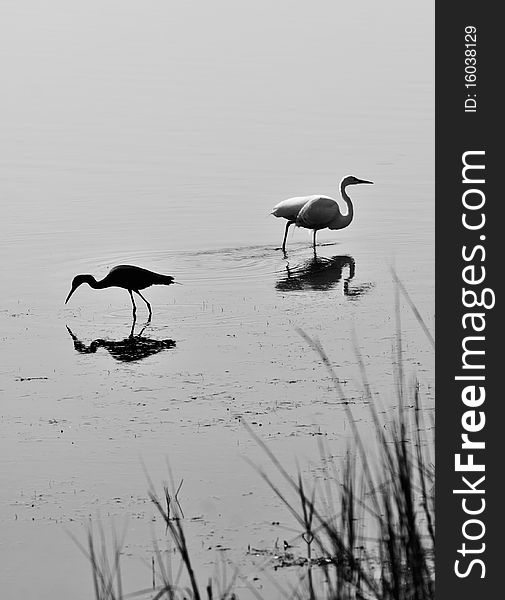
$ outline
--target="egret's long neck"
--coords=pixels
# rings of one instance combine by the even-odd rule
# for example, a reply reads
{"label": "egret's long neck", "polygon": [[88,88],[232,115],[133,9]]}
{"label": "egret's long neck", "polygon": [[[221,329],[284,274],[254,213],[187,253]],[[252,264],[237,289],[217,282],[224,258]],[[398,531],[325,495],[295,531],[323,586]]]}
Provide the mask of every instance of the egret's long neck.
{"label": "egret's long neck", "polygon": [[347,206],[347,214],[342,216],[343,227],[350,224],[352,220],[354,215],[354,211],[353,206],[351,199],[346,192],[346,186],[342,181],[340,188],[341,195]]}

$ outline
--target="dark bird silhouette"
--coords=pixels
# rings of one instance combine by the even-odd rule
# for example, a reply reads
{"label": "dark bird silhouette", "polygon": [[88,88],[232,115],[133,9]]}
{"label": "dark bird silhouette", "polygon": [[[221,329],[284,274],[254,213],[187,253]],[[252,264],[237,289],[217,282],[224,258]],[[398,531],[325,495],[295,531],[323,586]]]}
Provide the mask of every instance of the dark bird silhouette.
{"label": "dark bird silhouette", "polygon": [[120,265],[111,269],[107,276],[101,280],[97,281],[93,275],[87,274],[81,274],[74,277],[71,289],[66,299],[65,305],[77,288],[85,282],[94,289],[102,289],[112,287],[117,287],[125,289],[129,292],[133,308],[133,318],[136,319],[136,306],[134,301],[133,292],[137,294],[143,299],[147,306],[149,311],[149,319],[151,319],[152,313],[151,306],[140,291],[153,285],[169,285],[173,283],[177,283],[172,276],[159,274],[142,268],[130,265]]}
{"label": "dark bird silhouette", "polygon": [[145,325],[138,335],[133,335],[133,328],[131,333],[126,339],[114,341],[101,338],[94,340],[87,345],[77,338],[67,325],[67,329],[73,341],[74,349],[81,354],[91,354],[96,353],[99,348],[105,348],[113,358],[121,362],[131,362],[141,360],[158,353],[163,350],[175,347],[176,343],[174,340],[168,339],[157,340],[143,336]]}
{"label": "dark bird silhouette", "polygon": [[353,176],[347,176],[340,182],[340,193],[347,206],[347,213],[342,215],[338,202],[331,197],[318,195],[289,198],[279,203],[274,207],[271,214],[287,219],[282,248],[284,253],[289,228],[292,224],[313,230],[313,247],[315,252],[316,242],[316,234],[318,230],[328,228],[334,230],[342,229],[350,225],[354,215],[354,210],[352,202],[346,191],[347,186],[359,184],[372,184],[373,182],[357,178]]}

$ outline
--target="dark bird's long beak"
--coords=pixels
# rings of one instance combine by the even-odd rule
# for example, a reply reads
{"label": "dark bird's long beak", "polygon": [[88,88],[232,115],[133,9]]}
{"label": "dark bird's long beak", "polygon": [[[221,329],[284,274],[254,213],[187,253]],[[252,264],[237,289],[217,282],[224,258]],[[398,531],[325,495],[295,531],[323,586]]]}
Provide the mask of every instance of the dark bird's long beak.
{"label": "dark bird's long beak", "polygon": [[65,305],[66,303],[67,305],[68,301],[74,292],[76,288],[72,288],[67,297],[65,301]]}
{"label": "dark bird's long beak", "polygon": [[373,184],[373,182],[372,181],[364,180],[359,180],[359,182],[357,183],[364,184]]}
{"label": "dark bird's long beak", "polygon": [[70,328],[66,325],[67,330],[70,335],[73,338],[71,339],[77,340],[77,338],[70,329]]}
{"label": "dark bird's long beak", "polygon": [[172,284],[184,285],[181,283],[176,281],[172,281]]}

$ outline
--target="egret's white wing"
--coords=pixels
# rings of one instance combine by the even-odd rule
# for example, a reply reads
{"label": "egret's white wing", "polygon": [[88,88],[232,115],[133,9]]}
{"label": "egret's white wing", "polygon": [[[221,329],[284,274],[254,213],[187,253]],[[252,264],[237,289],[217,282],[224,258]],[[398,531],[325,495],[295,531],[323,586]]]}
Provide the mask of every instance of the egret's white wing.
{"label": "egret's white wing", "polygon": [[314,229],[325,228],[341,215],[338,203],[332,198],[325,196],[313,196],[303,207],[299,212],[296,221],[296,225],[310,229]]}
{"label": "egret's white wing", "polygon": [[316,197],[317,196],[305,196],[301,197],[295,197],[284,200],[277,204],[273,209],[271,214],[277,217],[281,217],[292,220],[295,220],[299,212],[307,202]]}

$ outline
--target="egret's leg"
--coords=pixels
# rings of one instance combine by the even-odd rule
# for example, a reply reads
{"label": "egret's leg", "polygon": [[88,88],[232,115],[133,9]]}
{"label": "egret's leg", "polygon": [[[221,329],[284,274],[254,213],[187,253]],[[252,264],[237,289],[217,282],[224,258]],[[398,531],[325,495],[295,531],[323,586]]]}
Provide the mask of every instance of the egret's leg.
{"label": "egret's leg", "polygon": [[133,308],[133,316],[134,322],[136,319],[136,306],[135,304],[133,295],[132,290],[128,290],[129,292]]}
{"label": "egret's leg", "polygon": [[284,253],[286,252],[285,245],[286,247],[286,242],[288,234],[289,227],[296,222],[292,221],[288,221],[285,228],[285,232],[282,247],[282,249]]}
{"label": "egret's leg", "polygon": [[149,321],[150,321],[152,316],[152,312],[151,307],[149,303],[141,293],[137,290],[136,289],[136,293],[143,299],[147,306],[149,311]]}
{"label": "egret's leg", "polygon": [[351,280],[355,275],[355,262],[354,258],[350,257],[349,260],[349,280]]}

